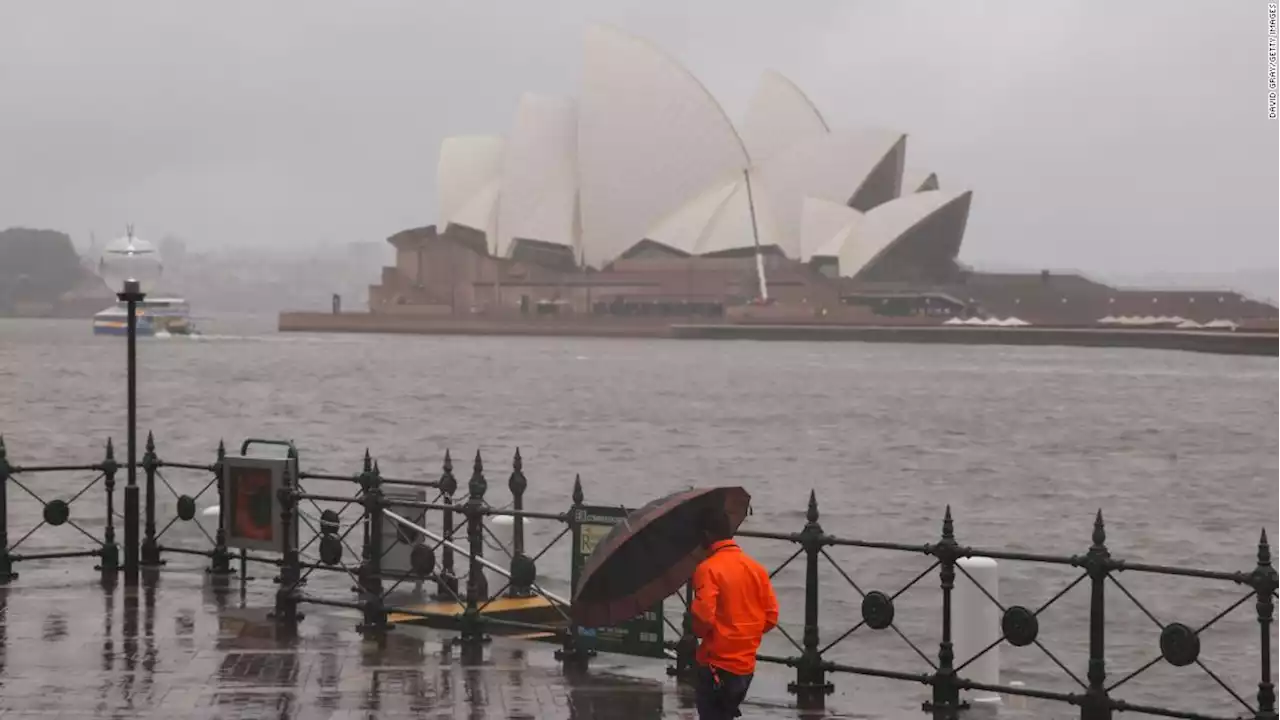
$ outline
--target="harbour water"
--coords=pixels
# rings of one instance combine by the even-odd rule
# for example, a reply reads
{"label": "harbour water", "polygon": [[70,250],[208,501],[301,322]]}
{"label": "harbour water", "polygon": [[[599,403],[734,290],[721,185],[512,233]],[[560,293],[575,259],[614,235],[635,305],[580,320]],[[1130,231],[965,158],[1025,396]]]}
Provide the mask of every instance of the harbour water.
{"label": "harbour water", "polygon": [[[271,331],[272,318],[216,318],[201,324],[206,336],[141,342],[139,427],[154,431],[162,458],[192,462],[211,462],[218,438],[283,437],[298,443],[306,469],[354,473],[365,447],[396,477],[437,477],[445,447],[452,448],[464,484],[475,449],[483,450],[493,505],[505,504],[511,453],[519,446],[529,481],[527,508],[564,509],[574,476],[581,475],[588,502],[635,505],[667,491],[694,484],[742,484],[754,495],[753,529],[800,530],[808,491],[816,490],[824,529],[839,536],[912,543],[936,541],[945,505],[951,504],[961,544],[1058,554],[1085,552],[1095,511],[1103,508],[1112,555],[1131,560],[1227,571],[1252,569],[1260,529],[1277,539],[1277,368],[1274,360],[1145,350],[414,336],[281,335]],[[85,322],[0,320],[0,426],[13,462],[97,461],[109,435],[123,452],[125,418],[124,341],[92,336]],[[1247,589],[1197,580],[1123,574],[1120,581],[1161,620],[1199,627],[1245,594]],[[1236,609],[1203,635],[1201,660],[1249,701],[1257,691],[1259,638],[1252,601]],[[1244,711],[1202,671],[1160,664],[1115,693],[1124,699],[1226,713]],[[1109,675],[1117,680],[1157,655],[1159,629],[1120,592],[1110,589],[1107,626]],[[1082,584],[1040,616],[1041,640],[1081,679],[1087,666],[1088,592]],[[862,589],[894,592],[929,566],[922,557],[836,548],[831,552]],[[832,704],[871,714],[919,709],[922,687],[838,675]],[[925,662],[893,634],[860,630],[834,649],[830,659],[865,666],[927,672]],[[1001,602],[1037,607],[1073,580],[1079,572],[1008,563],[1001,566]],[[935,575],[898,598],[898,626],[936,660],[940,607]],[[1081,689],[1035,646],[1002,650],[1003,680],[1064,692]],[[859,597],[838,574],[824,570],[822,621],[823,645],[858,622]],[[785,628],[800,637],[803,570],[797,564],[777,575]],[[784,697],[790,670],[762,671],[759,692]],[[773,567],[795,548],[753,541],[748,548]],[[567,548],[540,562],[541,574],[565,577]],[[86,478],[50,478],[49,495],[73,493]],[[530,546],[540,548],[559,529],[533,526]],[[9,513],[38,518],[38,504],[14,500]],[[776,633],[765,648],[774,655],[795,653]],[[658,675],[661,667],[636,661],[635,673]],[[1060,705],[1040,717],[1068,717],[1078,712]]]}

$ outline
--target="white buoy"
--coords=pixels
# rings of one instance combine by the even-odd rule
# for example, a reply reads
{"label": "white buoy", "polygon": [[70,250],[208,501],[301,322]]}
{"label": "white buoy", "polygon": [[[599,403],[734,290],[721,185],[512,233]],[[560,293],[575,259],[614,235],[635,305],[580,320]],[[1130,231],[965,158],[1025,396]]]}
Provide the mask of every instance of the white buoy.
{"label": "white buoy", "polygon": [[[1001,619],[999,607],[973,583],[978,582],[992,597],[998,600],[998,565],[994,559],[983,557],[960,558],[957,564],[969,573],[957,572],[954,599],[953,642],[956,664],[965,663],[972,657],[997,641],[1001,634]],[[960,674],[976,682],[994,685],[999,683],[999,646],[996,646],[971,663]],[[970,701],[976,703],[1000,703],[1000,695],[987,691],[967,691]]]}
{"label": "white buoy", "polygon": [[[485,520],[485,525],[492,533],[486,532],[485,543],[485,557],[503,568],[510,568],[510,553],[514,552],[513,544],[514,530],[514,517],[506,515],[490,515]],[[489,568],[486,573],[490,593],[494,593],[502,589],[507,583],[507,577]]]}

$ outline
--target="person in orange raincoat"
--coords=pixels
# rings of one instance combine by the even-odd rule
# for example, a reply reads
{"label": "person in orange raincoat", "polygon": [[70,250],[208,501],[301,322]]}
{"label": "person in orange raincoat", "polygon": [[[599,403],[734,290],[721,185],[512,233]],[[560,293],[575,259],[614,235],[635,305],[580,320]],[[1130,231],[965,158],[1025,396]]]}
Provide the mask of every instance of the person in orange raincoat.
{"label": "person in orange raincoat", "polygon": [[699,564],[693,575],[694,597],[690,607],[694,633],[700,640],[696,655],[696,704],[700,720],[731,720],[741,714],[739,707],[746,695],[755,671],[756,655],[764,635],[778,624],[778,602],[767,571],[736,544],[729,521],[722,508],[707,507],[698,519],[708,557]]}

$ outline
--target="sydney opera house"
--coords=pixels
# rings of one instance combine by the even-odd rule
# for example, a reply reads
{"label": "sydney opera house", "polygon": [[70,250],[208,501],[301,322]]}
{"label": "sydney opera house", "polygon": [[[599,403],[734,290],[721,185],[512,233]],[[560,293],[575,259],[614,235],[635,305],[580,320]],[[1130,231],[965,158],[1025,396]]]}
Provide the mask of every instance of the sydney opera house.
{"label": "sydney opera house", "polygon": [[735,123],[697,79],[663,51],[611,27],[595,26],[586,31],[582,87],[577,99],[528,94],[520,98],[510,130],[504,137],[477,135],[446,138],[439,151],[437,224],[394,234],[396,262],[369,291],[372,314],[485,317],[553,314],[602,318],[759,317],[800,321],[940,323],[958,318],[1016,318],[1036,325],[1090,325],[1105,321],[1274,323],[1276,308],[1231,293],[1119,290],[1070,273],[999,274],[978,272],[957,261],[974,195],[910,161],[908,136],[888,128],[834,127],[795,84],[773,72],[761,77],[744,116]]}

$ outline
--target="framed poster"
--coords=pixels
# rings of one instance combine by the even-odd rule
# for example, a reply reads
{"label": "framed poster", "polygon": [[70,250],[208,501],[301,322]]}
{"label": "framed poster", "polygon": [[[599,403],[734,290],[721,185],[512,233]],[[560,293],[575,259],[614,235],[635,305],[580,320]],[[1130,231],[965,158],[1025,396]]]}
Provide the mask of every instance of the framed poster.
{"label": "framed poster", "polygon": [[[238,549],[283,552],[284,546],[278,490],[285,485],[286,471],[291,461],[287,459],[243,457],[228,456],[224,459],[221,483],[222,501],[221,524],[229,547]],[[293,545],[297,548],[298,534],[298,523],[293,521],[290,525]],[[296,477],[296,473],[288,472],[288,478]]]}

